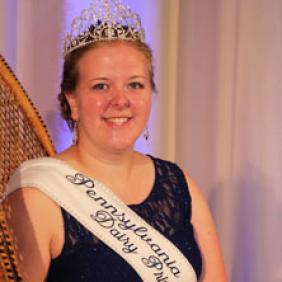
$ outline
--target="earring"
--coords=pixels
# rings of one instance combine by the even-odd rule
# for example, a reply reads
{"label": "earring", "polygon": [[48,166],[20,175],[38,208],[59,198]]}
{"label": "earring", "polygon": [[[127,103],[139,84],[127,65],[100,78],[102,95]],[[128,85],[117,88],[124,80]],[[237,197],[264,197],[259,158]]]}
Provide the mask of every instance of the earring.
{"label": "earring", "polygon": [[72,140],[72,144],[75,145],[78,143],[78,121],[74,121],[73,135]]}
{"label": "earring", "polygon": [[145,140],[147,141],[149,138],[149,132],[148,127],[146,127],[144,132],[143,135]]}

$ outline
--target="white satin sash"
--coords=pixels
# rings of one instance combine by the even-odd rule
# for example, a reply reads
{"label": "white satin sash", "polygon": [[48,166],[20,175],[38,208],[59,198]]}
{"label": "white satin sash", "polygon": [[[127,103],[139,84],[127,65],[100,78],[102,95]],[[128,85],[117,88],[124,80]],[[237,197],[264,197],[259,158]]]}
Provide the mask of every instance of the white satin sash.
{"label": "white satin sash", "polygon": [[42,191],[67,211],[74,217],[85,227],[127,261],[135,270],[144,281],[181,282],[197,282],[195,271],[189,262],[184,256],[172,243],[129,208],[107,187],[98,181],[88,177],[77,171],[62,161],[52,158],[46,157],[25,162],[19,167],[14,175],[9,182],[5,194],[5,196],[21,187],[33,187]]}

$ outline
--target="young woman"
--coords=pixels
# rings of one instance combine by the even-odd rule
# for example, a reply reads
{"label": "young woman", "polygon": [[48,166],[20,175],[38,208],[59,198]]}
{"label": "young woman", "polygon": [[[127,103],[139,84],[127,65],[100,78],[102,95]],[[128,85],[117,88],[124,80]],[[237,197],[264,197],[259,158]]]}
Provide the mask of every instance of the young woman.
{"label": "young woman", "polygon": [[[176,164],[134,151],[135,140],[145,131],[151,108],[151,97],[155,87],[153,74],[151,49],[143,41],[141,35],[136,37],[136,29],[129,34],[131,27],[127,25],[114,26],[109,17],[102,20],[94,22],[88,28],[89,34],[66,48],[66,52],[61,90],[59,97],[62,115],[75,132],[74,144],[65,151],[47,160],[41,160],[35,165],[34,184],[32,180],[16,182],[17,174],[12,180],[10,189],[22,188],[9,195],[5,203],[13,209],[10,224],[17,242],[21,274],[25,281],[122,281],[143,281],[146,272],[153,271],[152,277],[146,281],[189,281],[188,276],[180,277],[184,271],[177,263],[184,259],[201,282],[227,281],[220,249],[216,233],[208,207],[202,194],[190,178]],[[61,204],[72,191],[68,186],[60,185],[58,189],[63,196],[62,201],[51,193],[45,193],[40,183],[49,182],[53,175],[87,189],[89,198],[99,204],[98,192],[91,190],[96,184],[92,178],[109,188],[134,214],[130,222],[138,215],[153,228],[137,227],[136,223],[129,226],[129,218],[126,222],[127,211],[118,214],[117,209],[112,212],[114,205],[101,204],[104,209],[92,214],[94,234],[76,211],[87,205],[79,196],[71,208],[66,208],[68,204]],[[139,270],[137,254],[143,247],[133,243],[136,236],[155,254],[142,257],[142,262],[145,270]],[[108,245],[94,231],[100,227],[113,238]],[[172,244],[180,258],[173,260],[170,251],[166,251],[166,244]],[[111,241],[122,243],[123,252],[115,251]],[[24,180],[27,169],[24,164],[18,173]],[[154,240],[155,230],[167,239]],[[42,162],[48,163],[48,171],[40,170]],[[74,176],[66,175],[64,169],[76,172]],[[50,181],[51,191],[55,188]],[[109,1],[104,1],[105,8]],[[112,225],[118,222],[115,229]]]}

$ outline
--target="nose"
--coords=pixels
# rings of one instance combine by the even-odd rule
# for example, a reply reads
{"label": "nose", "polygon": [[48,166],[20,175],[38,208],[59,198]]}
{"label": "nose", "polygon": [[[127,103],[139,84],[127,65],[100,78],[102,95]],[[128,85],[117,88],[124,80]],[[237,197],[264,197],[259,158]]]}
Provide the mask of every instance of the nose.
{"label": "nose", "polygon": [[116,87],[113,89],[113,93],[111,103],[113,106],[120,107],[127,107],[131,104],[130,103],[128,96],[126,92],[126,90],[121,87]]}

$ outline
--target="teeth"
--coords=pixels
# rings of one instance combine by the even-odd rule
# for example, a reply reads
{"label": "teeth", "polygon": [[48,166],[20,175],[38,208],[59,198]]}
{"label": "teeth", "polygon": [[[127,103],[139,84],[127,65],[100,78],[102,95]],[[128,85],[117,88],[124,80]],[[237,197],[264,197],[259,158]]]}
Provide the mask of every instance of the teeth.
{"label": "teeth", "polygon": [[128,118],[108,118],[107,120],[113,123],[120,125],[128,121],[130,119]]}

